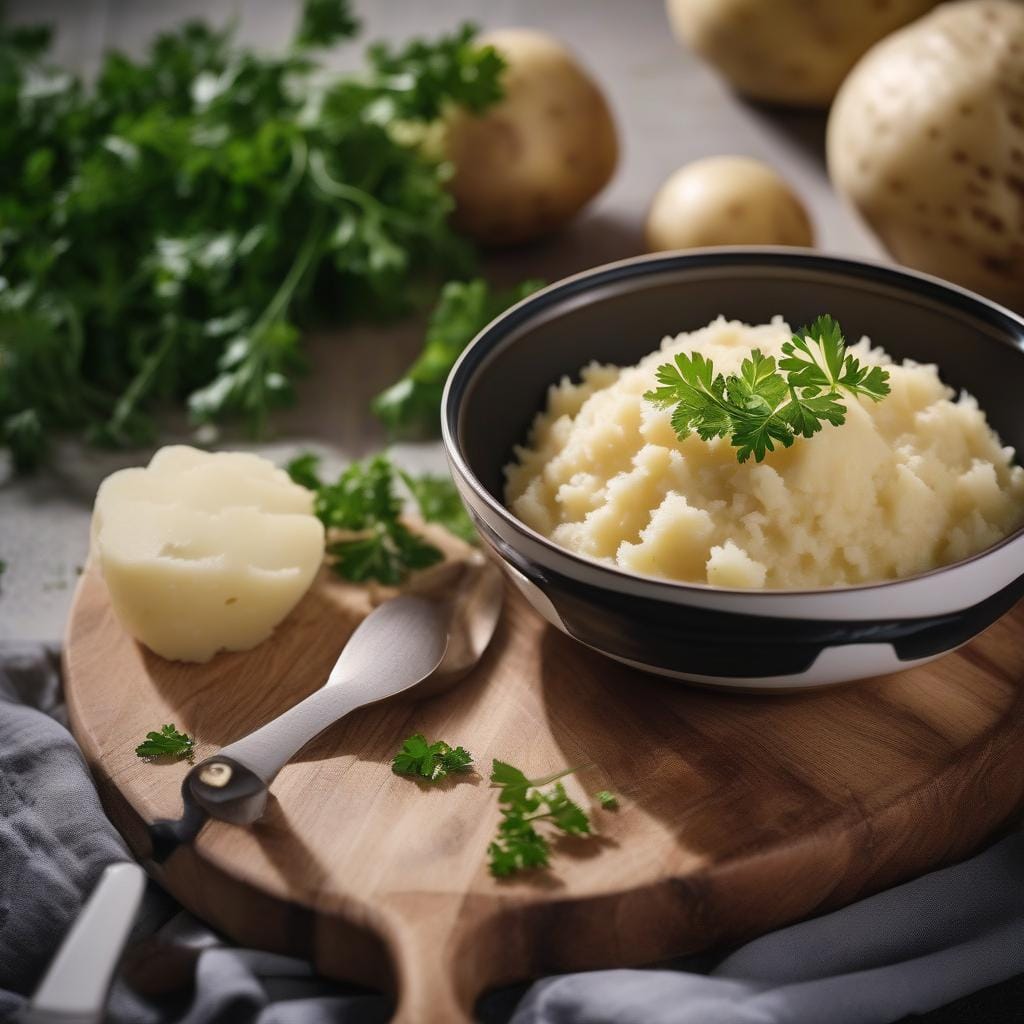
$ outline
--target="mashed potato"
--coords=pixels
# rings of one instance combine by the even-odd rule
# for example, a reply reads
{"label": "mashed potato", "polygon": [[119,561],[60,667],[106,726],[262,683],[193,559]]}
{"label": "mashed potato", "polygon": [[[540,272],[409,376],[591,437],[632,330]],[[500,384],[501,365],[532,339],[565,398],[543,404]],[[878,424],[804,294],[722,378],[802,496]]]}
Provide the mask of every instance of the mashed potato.
{"label": "mashed potato", "polygon": [[897,363],[865,339],[849,349],[863,362],[885,364],[890,374],[891,395],[878,403],[843,395],[847,422],[768,454],[764,462],[739,464],[728,437],[705,442],[694,434],[680,442],[671,427],[669,414],[641,397],[655,385],[655,368],[677,352],[702,351],[722,373],[738,372],[741,361],[755,347],[777,357],[792,331],[781,318],[754,327],[720,318],[703,329],[664,340],[660,349],[629,368],[592,364],[583,369],[581,384],[564,379],[550,389],[547,408],[535,420],[527,447],[516,448],[516,462],[506,467],[506,503],[523,522],[571,551],[642,574],[727,587],[806,588],[884,580],[913,575],[976,553],[1011,533],[1024,519],[1024,470],[1013,464],[1013,450],[1003,446],[971,395],[956,395],[940,381],[937,366]]}

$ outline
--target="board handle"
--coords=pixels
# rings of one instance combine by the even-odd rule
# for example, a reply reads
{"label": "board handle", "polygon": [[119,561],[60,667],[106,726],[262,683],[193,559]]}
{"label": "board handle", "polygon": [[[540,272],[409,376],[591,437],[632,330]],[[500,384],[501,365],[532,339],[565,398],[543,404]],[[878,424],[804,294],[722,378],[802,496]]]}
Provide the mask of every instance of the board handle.
{"label": "board handle", "polygon": [[453,962],[450,943],[446,941],[447,936],[433,932],[428,928],[409,926],[408,919],[388,930],[386,940],[390,950],[396,985],[396,1008],[390,1024],[473,1024],[475,1001],[478,991],[464,970],[459,971],[459,962]]}

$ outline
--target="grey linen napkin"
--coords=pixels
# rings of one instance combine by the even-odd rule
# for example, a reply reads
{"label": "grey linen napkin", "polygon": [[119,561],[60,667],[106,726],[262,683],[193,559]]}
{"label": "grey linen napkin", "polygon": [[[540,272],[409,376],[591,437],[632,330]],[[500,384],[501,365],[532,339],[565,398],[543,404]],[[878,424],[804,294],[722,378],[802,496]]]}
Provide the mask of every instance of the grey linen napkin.
{"label": "grey linen napkin", "polygon": [[[965,863],[937,871],[831,914],[775,932],[742,947],[713,966],[692,962],[676,968],[602,971],[556,977],[484,999],[478,1010],[488,1020],[530,1024],[883,1024],[935,1008],[1024,971],[1024,834],[1014,834]],[[81,754],[63,723],[57,653],[38,644],[0,648],[0,1020],[8,1020],[25,1002],[105,865],[129,856],[118,834],[104,815]],[[318,978],[306,962],[263,952],[233,948],[150,885],[122,973],[111,995],[109,1019],[127,1024],[237,1024],[365,1024],[386,1020],[392,1007],[386,998]],[[1022,1021],[1024,1010],[1012,1005],[988,1020]]]}

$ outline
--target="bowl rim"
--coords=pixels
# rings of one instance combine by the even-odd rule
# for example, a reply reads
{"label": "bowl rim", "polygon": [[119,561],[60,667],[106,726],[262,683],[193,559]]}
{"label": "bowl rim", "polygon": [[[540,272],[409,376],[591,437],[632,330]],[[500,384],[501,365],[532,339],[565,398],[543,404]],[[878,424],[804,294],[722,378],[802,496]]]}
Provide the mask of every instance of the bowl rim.
{"label": "bowl rim", "polygon": [[1024,316],[986,297],[934,275],[879,260],[825,253],[806,247],[770,246],[719,246],[641,254],[592,267],[557,280],[525,297],[488,323],[463,350],[446,379],[441,402],[441,433],[444,450],[454,469],[471,490],[495,515],[557,558],[568,561],[606,578],[612,590],[618,581],[629,581],[651,589],[653,597],[673,595],[676,599],[682,593],[733,595],[747,600],[782,596],[805,597],[861,593],[921,581],[988,558],[1024,535],[1024,523],[1007,536],[969,557],[912,575],[889,580],[801,589],[723,587],[701,582],[674,580],[636,572],[564,548],[524,523],[486,489],[470,466],[459,442],[459,415],[453,400],[455,389],[470,383],[480,348],[502,339],[512,329],[562,299],[631,277],[641,280],[653,274],[687,265],[712,266],[763,260],[765,266],[808,265],[865,279],[881,280],[918,294],[923,290],[935,298],[958,305],[1004,328],[1011,326],[1020,334],[1016,344],[1009,338],[1005,341],[1024,355]]}

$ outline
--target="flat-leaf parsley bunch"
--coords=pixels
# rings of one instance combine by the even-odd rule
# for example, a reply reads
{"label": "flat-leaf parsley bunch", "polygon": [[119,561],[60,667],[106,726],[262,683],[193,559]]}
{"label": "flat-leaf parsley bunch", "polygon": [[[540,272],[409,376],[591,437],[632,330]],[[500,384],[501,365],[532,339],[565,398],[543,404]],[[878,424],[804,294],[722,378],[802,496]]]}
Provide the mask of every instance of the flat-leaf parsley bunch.
{"label": "flat-leaf parsley bunch", "polygon": [[812,437],[826,421],[837,426],[845,422],[846,409],[842,395],[865,396],[877,402],[889,394],[889,373],[880,366],[864,365],[848,351],[839,323],[826,314],[795,333],[782,347],[784,358],[778,361],[756,349],[742,362],[740,374],[716,374],[712,361],[697,353],[682,353],[656,370],[659,387],[643,396],[661,408],[673,408],[671,423],[680,440],[695,432],[704,440],[728,436],[742,464],[752,455],[760,463],[777,442],[789,448],[797,436]]}
{"label": "flat-leaf parsley bunch", "polygon": [[141,60],[111,51],[90,83],[48,63],[49,28],[0,27],[0,435],[21,469],[41,461],[50,437],[65,430],[108,444],[145,444],[156,435],[155,413],[168,402],[186,403],[197,423],[240,416],[258,433],[273,408],[290,399],[293,374],[302,367],[301,330],[311,324],[404,313],[440,275],[464,277],[474,264],[474,251],[448,223],[453,202],[444,185],[448,167],[423,144],[428,132],[450,105],[481,112],[501,97],[503,60],[492,47],[476,45],[472,26],[396,48],[379,44],[368,49],[362,73],[328,76],[321,69],[320,51],[352,37],[359,27],[347,0],[306,0],[297,33],[283,54],[266,54],[240,45],[230,31],[195,21],[158,37]]}

